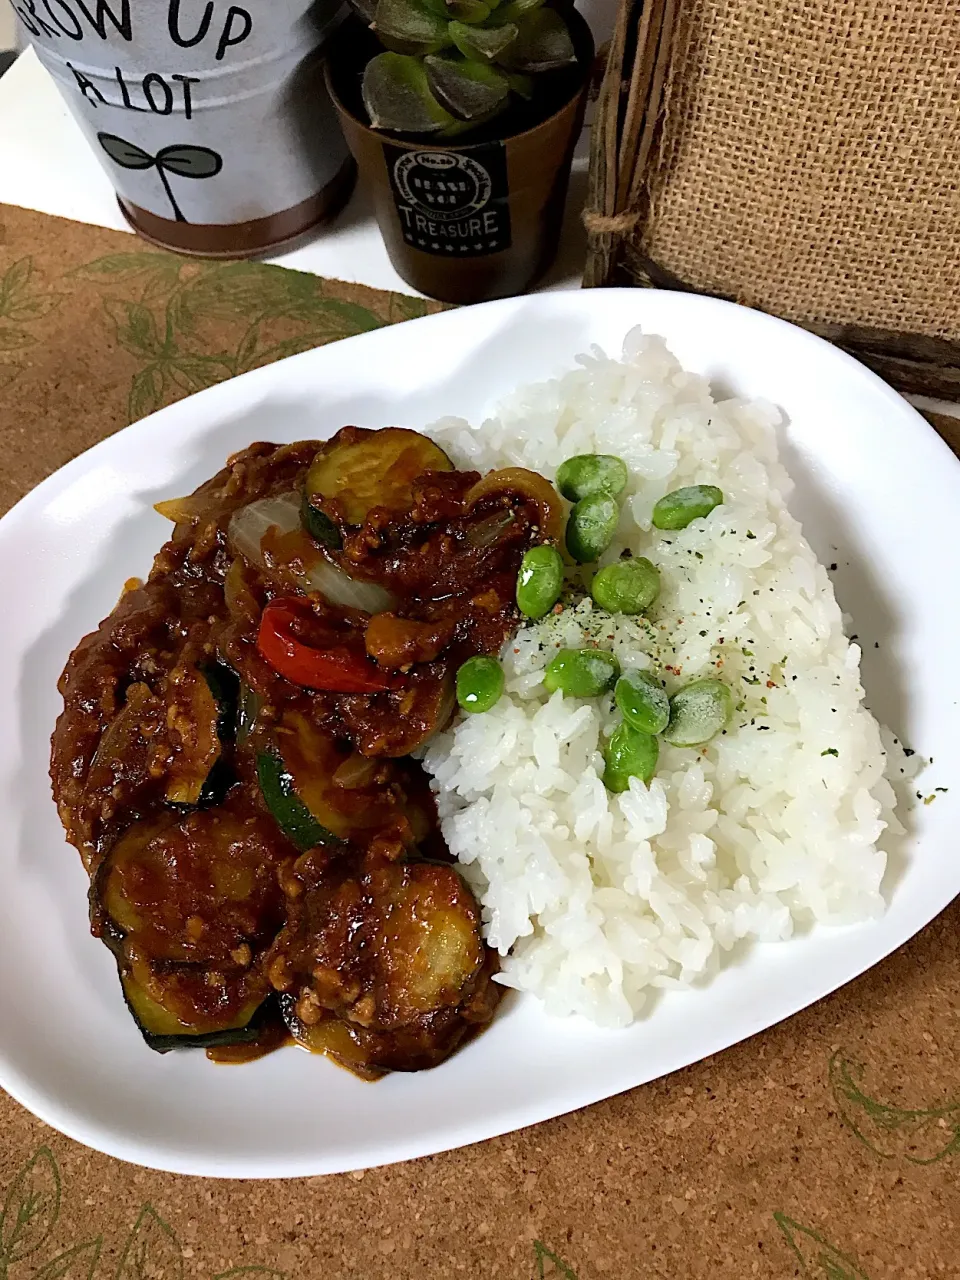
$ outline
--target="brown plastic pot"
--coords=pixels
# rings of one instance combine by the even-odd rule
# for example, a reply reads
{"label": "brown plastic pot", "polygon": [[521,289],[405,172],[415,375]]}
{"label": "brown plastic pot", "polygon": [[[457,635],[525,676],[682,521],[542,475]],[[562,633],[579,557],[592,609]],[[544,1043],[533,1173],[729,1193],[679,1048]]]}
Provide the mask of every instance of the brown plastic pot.
{"label": "brown plastic pot", "polygon": [[327,63],[327,86],[363,181],[372,192],[377,219],[391,261],[402,278],[420,292],[448,302],[471,303],[522,293],[550,266],[556,256],[574,147],[581,131],[594,44],[588,24],[574,11],[567,16],[578,54],[579,72],[565,101],[543,121],[523,131],[500,138],[433,143],[373,130],[350,105],[350,76],[356,82],[359,72],[347,49],[352,33],[345,32]]}

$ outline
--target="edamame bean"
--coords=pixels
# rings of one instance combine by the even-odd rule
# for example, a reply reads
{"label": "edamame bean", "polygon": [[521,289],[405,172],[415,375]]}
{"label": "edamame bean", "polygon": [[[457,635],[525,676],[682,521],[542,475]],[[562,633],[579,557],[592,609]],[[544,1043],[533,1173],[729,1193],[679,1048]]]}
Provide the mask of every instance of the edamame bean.
{"label": "edamame bean", "polygon": [[655,736],[635,729],[625,722],[620,724],[608,742],[604,751],[605,767],[603,781],[608,790],[619,794],[629,789],[629,778],[636,776],[648,784],[655,771],[659,753],[658,741]]}
{"label": "edamame bean", "polygon": [[556,475],[556,486],[564,497],[575,503],[592,494],[603,493],[616,499],[627,485],[628,473],[625,463],[618,456],[601,454],[583,454],[567,459],[558,469]]}
{"label": "edamame bean", "polygon": [[499,700],[503,692],[505,680],[503,669],[496,659],[486,656],[474,656],[463,663],[458,669],[456,679],[456,691],[458,704],[467,713],[482,713],[490,710]]}
{"label": "edamame bean", "polygon": [[664,530],[678,530],[686,528],[693,520],[707,516],[713,509],[724,501],[723,493],[718,487],[709,485],[695,485],[681,488],[667,494],[656,503],[653,510],[652,523],[656,528]]}
{"label": "edamame bean", "polygon": [[660,586],[660,572],[645,556],[620,560],[598,571],[592,580],[591,589],[592,598],[602,608],[612,613],[638,614],[650,605],[659,594]]}
{"label": "edamame bean", "polygon": [[611,652],[593,649],[561,649],[547,666],[544,673],[544,685],[550,693],[561,690],[564,696],[572,696],[586,698],[599,696],[611,687],[619,674],[619,663]]}
{"label": "edamame bean", "polygon": [[558,600],[563,587],[563,562],[559,552],[551,545],[542,545],[529,549],[523,557],[516,585],[516,601],[521,612],[529,618],[538,619],[544,616]]}
{"label": "edamame bean", "polygon": [[667,727],[670,717],[670,705],[667,693],[653,674],[644,670],[627,672],[618,680],[615,690],[615,701],[626,723],[635,730],[650,735],[660,734]]}
{"label": "edamame bean", "polygon": [[726,684],[716,679],[703,679],[689,684],[677,691],[670,700],[670,720],[663,734],[665,740],[676,746],[698,746],[707,742],[723,729],[732,715],[733,707],[732,693]]}
{"label": "edamame bean", "polygon": [[619,520],[619,508],[615,500],[605,493],[594,493],[577,502],[569,516],[566,528],[566,547],[573,559],[580,563],[594,562],[611,543]]}

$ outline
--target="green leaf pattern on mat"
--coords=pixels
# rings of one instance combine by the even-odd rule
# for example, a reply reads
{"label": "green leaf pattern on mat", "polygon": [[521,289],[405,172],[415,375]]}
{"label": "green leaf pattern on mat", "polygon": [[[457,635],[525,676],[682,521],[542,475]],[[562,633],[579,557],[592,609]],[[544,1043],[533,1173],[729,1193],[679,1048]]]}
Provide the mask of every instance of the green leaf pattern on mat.
{"label": "green leaf pattern on mat", "polygon": [[[9,1188],[0,1217],[0,1280],[6,1280],[9,1267],[36,1253],[49,1240],[59,1218],[61,1198],[61,1174],[52,1152],[44,1146],[22,1167]],[[111,1269],[109,1280],[185,1280],[184,1251],[176,1233],[150,1203],[144,1204],[125,1241],[115,1270]],[[104,1276],[104,1268],[98,1268],[104,1239],[101,1235],[61,1251],[41,1266],[33,1262],[30,1280],[95,1280],[96,1275]],[[533,1244],[537,1280],[577,1280],[576,1274],[562,1259],[538,1240]],[[213,1280],[288,1280],[285,1272],[261,1265],[241,1265],[216,1274]]]}
{"label": "green leaf pattern on mat", "polygon": [[47,291],[39,283],[32,257],[27,256],[12,263],[0,277],[0,390],[12,383],[25,367],[15,355],[38,341],[37,335],[24,326],[42,319],[58,307],[63,299],[63,294]]}
{"label": "green leaf pattern on mat", "polygon": [[165,1280],[183,1280],[183,1258],[181,1245],[173,1231],[150,1204],[145,1203],[126,1243],[116,1274],[116,1280],[151,1280],[155,1277],[161,1277]]}
{"label": "green leaf pattern on mat", "polygon": [[557,1255],[538,1240],[534,1240],[534,1252],[537,1269],[536,1280],[578,1280],[575,1272]]}
{"label": "green leaf pattern on mat", "polygon": [[8,1190],[0,1219],[0,1274],[5,1274],[8,1267],[32,1254],[44,1244],[55,1226],[59,1215],[61,1192],[59,1169],[50,1150],[45,1146],[40,1148],[21,1170]]}
{"label": "green leaf pattern on mat", "polygon": [[864,1066],[844,1057],[841,1049],[832,1054],[829,1064],[829,1085],[841,1119],[867,1148],[883,1158],[901,1157],[916,1165],[931,1165],[960,1149],[960,1103],[949,1103],[921,1109],[905,1109],[881,1102],[865,1093],[861,1087],[865,1071]]}
{"label": "green leaf pattern on mat", "polygon": [[800,1264],[800,1274],[813,1280],[870,1280],[855,1261],[832,1245],[818,1232],[799,1223],[781,1212],[777,1212],[772,1216]]}
{"label": "green leaf pattern on mat", "polygon": [[265,1280],[285,1280],[284,1273],[263,1267],[255,1266],[245,1266],[231,1269],[216,1276],[212,1280],[236,1280],[240,1277],[250,1277],[257,1276]]}
{"label": "green leaf pattern on mat", "polygon": [[[131,422],[147,415],[171,401],[236,375],[341,338],[376,329],[384,323],[371,309],[326,294],[326,283],[316,276],[251,262],[209,263],[186,262],[161,253],[137,252],[109,255],[74,270],[72,277],[99,282],[136,283],[140,299],[105,299],[104,306],[120,347],[143,363],[130,386],[128,409]],[[211,352],[203,337],[205,323],[240,327],[234,345]],[[425,313],[426,303],[410,298],[407,317]],[[281,321],[290,333],[279,340],[269,334]],[[391,303],[391,308],[403,310],[404,304]]]}
{"label": "green leaf pattern on mat", "polygon": [[67,1250],[58,1255],[34,1274],[33,1280],[92,1280],[97,1266],[102,1245],[102,1237],[98,1237]]}

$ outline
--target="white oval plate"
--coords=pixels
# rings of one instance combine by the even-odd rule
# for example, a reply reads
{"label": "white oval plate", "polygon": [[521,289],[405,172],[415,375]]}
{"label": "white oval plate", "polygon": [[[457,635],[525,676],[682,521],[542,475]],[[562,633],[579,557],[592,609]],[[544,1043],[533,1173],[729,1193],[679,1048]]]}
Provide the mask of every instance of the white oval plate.
{"label": "white oval plate", "polygon": [[0,522],[0,576],[7,600],[0,640],[0,777],[0,1084],[40,1118],[81,1142],[117,1157],[164,1170],[209,1176],[270,1177],[324,1174],[417,1157],[490,1137],[584,1106],[692,1063],[784,1019],[868,969],[919,930],[960,891],[960,788],[918,807],[887,881],[888,913],[876,923],[754,948],[704,989],[666,995],[646,1020],[625,1031],[600,1031],[583,1021],[550,1019],[532,998],[509,997],[491,1029],[438,1070],[365,1084],[322,1060],[290,1048],[240,1068],[215,1067],[199,1053],[156,1055],[146,1048],[123,1005],[112,958],[87,932],[86,881],[77,853],[64,842],[47,779],[48,742],[60,704],[55,683],[72,646],[112,608],[125,578],[144,573],[169,529],[150,504],[189,491],[220,468],[228,454],[256,439],[285,440],[328,435],[346,423],[419,427],[446,413],[478,419],[514,384],[563,372],[593,342],[616,354],[633,324],[663,335],[686,367],[708,374],[719,391],[769,399],[785,408],[784,457],[798,487],[792,506],[821,560],[837,563],[837,594],[864,646],[864,681],[874,713],[936,762],[922,785],[948,784],[955,770],[960,671],[953,649],[960,622],[954,560],[960,499],[960,464],[905,400],[846,355],[796,327],[730,304],[678,293],[612,290],[545,294],[454,311],[338,342],[208,389],[116,434],[45,481]]}

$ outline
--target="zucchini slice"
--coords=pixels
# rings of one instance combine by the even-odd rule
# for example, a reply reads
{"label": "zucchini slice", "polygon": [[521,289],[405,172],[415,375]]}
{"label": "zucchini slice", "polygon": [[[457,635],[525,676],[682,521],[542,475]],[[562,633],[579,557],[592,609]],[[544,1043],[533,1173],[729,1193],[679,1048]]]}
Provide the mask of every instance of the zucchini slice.
{"label": "zucchini slice", "polygon": [[[152,995],[146,984],[138,979],[142,970],[141,963],[129,968],[119,961],[118,966],[121,984],[126,1004],[148,1047],[160,1053],[189,1048],[210,1048],[220,1046],[252,1043],[258,1039],[265,1021],[263,993],[258,993],[232,1018],[219,1020],[199,1019],[194,1022],[185,1022]],[[150,965],[150,987],[162,987],[171,975],[156,965]]]}
{"label": "zucchini slice", "polygon": [[222,712],[208,679],[197,667],[172,671],[168,680],[167,722],[177,753],[167,780],[165,799],[171,805],[193,807],[199,804],[203,789],[209,775],[221,756],[222,746],[218,730]]}
{"label": "zucchini slice", "polygon": [[217,726],[218,735],[222,743],[234,742],[236,735],[240,694],[240,678],[233,669],[223,662],[217,660],[206,664],[199,668],[216,703],[218,709]]}
{"label": "zucchini slice", "polygon": [[370,1064],[372,1042],[378,1038],[333,1016],[324,1017],[318,1022],[308,1026],[296,1014],[296,1001],[291,995],[281,995],[279,999],[281,1014],[289,1032],[295,1042],[312,1053],[325,1056],[363,1080],[375,1081],[387,1074],[387,1069]]}
{"label": "zucchini slice", "polygon": [[257,776],[263,798],[269,811],[286,837],[301,853],[318,845],[338,844],[342,843],[332,832],[318,821],[297,794],[292,777],[282,757],[276,751],[260,751],[257,756]]}
{"label": "zucchini slice", "polygon": [[[239,676],[229,667],[218,660],[200,666],[177,686],[174,695],[180,717],[177,721],[185,750],[166,788],[165,803],[179,810],[210,807],[221,803],[237,779],[234,771],[223,757],[222,748],[233,743],[237,734],[240,687]],[[196,715],[196,725],[189,722]]]}
{"label": "zucchini slice", "polygon": [[380,863],[356,878],[346,857],[333,867],[327,854],[310,854],[298,861],[295,876],[303,887],[289,905],[287,925],[276,950],[287,958],[290,980],[280,1000],[281,1013],[294,1040],[311,1051],[325,1055],[367,1079],[385,1071],[414,1071],[440,1062],[492,1015],[499,990],[490,984],[490,960],[481,938],[479,908],[470,890],[451,866],[428,863]]}
{"label": "zucchini slice", "polygon": [[181,815],[168,813],[131,826],[108,853],[92,882],[90,895],[92,926],[114,954],[126,1002],[149,1047],[159,1050],[248,1043],[257,1039],[262,1027],[257,1013],[270,991],[261,960],[283,921],[284,905],[277,878],[278,865],[291,854],[267,817],[229,800],[223,807]]}
{"label": "zucchini slice", "polygon": [[409,511],[413,502],[413,484],[427,471],[454,471],[453,463],[439,447],[420,433],[406,428],[389,427],[373,431],[348,426],[339,432],[318,453],[308,473],[305,488],[305,504],[312,510],[326,511],[328,520],[335,515],[351,526],[362,526],[374,507],[401,514]]}
{"label": "zucchini slice", "polygon": [[375,834],[393,834],[408,847],[413,847],[431,831],[430,812],[413,792],[403,769],[385,760],[370,761],[370,768],[355,778],[352,755],[304,715],[291,711],[277,727],[259,740],[256,758],[258,782],[267,809],[287,837],[301,853],[317,846],[338,847],[351,840],[361,844]]}

